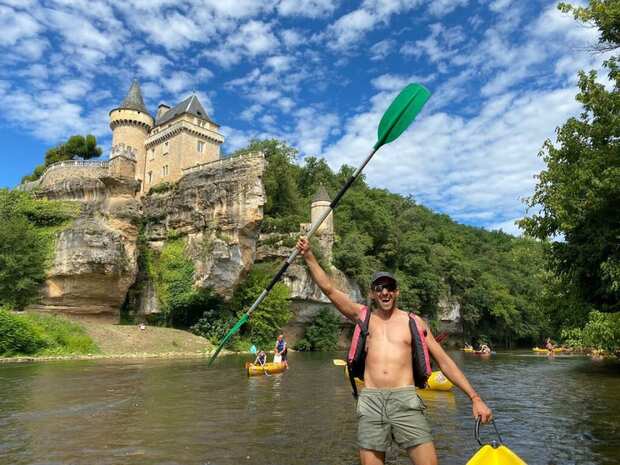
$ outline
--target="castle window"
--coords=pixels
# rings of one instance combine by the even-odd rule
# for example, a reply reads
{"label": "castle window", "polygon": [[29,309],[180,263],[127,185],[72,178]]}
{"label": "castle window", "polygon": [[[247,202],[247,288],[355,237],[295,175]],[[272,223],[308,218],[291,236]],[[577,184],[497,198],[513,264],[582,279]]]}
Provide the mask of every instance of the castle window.
{"label": "castle window", "polygon": [[169,173],[169,169],[168,165],[164,165],[162,171],[163,176],[167,176]]}
{"label": "castle window", "polygon": [[154,160],[155,156],[154,157],[155,153],[154,155],[154,149],[150,149],[149,152],[149,159],[150,161]]}
{"label": "castle window", "polygon": [[164,156],[168,154],[168,152],[169,142],[167,141],[165,141],[162,156]]}
{"label": "castle window", "polygon": [[151,184],[153,179],[153,175],[152,171],[149,171],[147,174],[148,178],[147,176],[147,183]]}
{"label": "castle window", "polygon": [[201,153],[204,151],[204,147],[205,143],[202,141],[198,141],[197,144],[197,151]]}

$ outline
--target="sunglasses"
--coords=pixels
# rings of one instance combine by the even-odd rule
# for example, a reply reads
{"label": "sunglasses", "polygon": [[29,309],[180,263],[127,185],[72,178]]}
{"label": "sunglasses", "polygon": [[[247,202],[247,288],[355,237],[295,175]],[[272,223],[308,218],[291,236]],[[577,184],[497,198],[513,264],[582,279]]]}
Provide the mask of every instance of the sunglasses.
{"label": "sunglasses", "polygon": [[385,289],[390,292],[394,292],[396,289],[396,284],[394,283],[389,283],[385,284],[377,284],[372,286],[372,290],[376,293],[380,293]]}

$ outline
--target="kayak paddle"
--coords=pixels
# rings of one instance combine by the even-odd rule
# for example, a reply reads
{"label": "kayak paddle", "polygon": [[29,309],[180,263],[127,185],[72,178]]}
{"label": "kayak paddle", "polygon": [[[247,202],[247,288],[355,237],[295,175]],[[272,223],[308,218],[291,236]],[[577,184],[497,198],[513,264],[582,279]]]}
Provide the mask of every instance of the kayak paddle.
{"label": "kayak paddle", "polygon": [[[413,83],[406,86],[393,101],[384,114],[379,124],[377,141],[374,146],[372,151],[343,186],[332,201],[329,209],[326,209],[323,213],[312,225],[306,236],[308,240],[313,236],[323,222],[336,207],[342,197],[353,183],[376,152],[380,147],[397,139],[408,127],[420,112],[430,97],[430,92],[420,84]],[[295,247],[290,255],[268,285],[248,310],[223,338],[209,360],[208,366],[211,365],[228,340],[232,337],[249,318],[250,314],[259,306],[282,276],[299,253]]]}

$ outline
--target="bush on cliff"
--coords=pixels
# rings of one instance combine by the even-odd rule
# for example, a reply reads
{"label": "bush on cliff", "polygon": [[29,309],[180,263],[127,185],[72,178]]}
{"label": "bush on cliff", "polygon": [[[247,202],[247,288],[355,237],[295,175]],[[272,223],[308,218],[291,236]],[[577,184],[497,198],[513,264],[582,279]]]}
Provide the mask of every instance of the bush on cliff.
{"label": "bush on cliff", "polygon": [[324,306],[314,318],[310,325],[306,329],[304,337],[298,341],[294,348],[301,351],[331,351],[337,348],[340,326],[340,320],[337,314],[330,308]]}

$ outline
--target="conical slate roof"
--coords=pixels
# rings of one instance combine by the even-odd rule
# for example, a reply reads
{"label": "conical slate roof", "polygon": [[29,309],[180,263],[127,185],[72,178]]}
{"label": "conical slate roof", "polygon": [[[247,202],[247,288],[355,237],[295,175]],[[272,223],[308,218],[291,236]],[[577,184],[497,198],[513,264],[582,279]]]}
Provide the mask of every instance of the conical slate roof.
{"label": "conical slate roof", "polygon": [[186,113],[188,113],[213,123],[213,122],[209,117],[207,113],[196,96],[197,95],[192,95],[181,102],[174,107],[170,109],[154,122],[157,125],[163,124],[171,120],[177,116]]}
{"label": "conical slate roof", "polygon": [[140,111],[149,114],[144,102],[138,81],[134,79],[129,90],[127,95],[119,107],[119,109],[130,109]]}
{"label": "conical slate roof", "polygon": [[331,199],[323,184],[320,184],[312,199],[312,203],[320,201],[324,201],[331,202]]}

